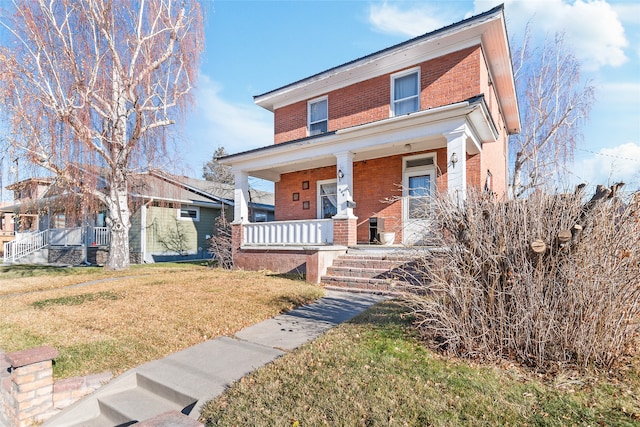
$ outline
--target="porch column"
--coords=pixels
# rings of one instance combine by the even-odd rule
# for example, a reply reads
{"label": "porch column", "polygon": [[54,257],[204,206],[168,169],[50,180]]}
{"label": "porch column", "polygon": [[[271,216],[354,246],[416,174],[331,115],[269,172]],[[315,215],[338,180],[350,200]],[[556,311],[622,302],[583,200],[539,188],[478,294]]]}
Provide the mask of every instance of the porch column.
{"label": "porch column", "polygon": [[333,227],[334,239],[333,243],[336,245],[353,246],[357,244],[357,218],[353,212],[355,205],[352,195],[353,181],[353,153],[346,151],[335,154],[337,159],[336,166],[337,190],[337,213],[333,218]]}
{"label": "porch column", "polygon": [[353,212],[354,202],[352,197],[353,179],[353,153],[346,151],[348,152],[341,152],[336,154],[337,164],[336,162],[337,186],[337,214],[333,217],[342,219],[349,218],[355,218]]}
{"label": "porch column", "polygon": [[234,224],[238,224],[249,223],[248,197],[248,173],[244,171],[235,171],[234,176],[235,180],[234,201],[235,202],[234,209]]}
{"label": "porch column", "polygon": [[445,135],[447,142],[447,174],[448,192],[450,196],[458,200],[464,200],[466,196],[467,183],[466,164],[466,145],[467,133],[463,128],[462,130],[456,130]]}

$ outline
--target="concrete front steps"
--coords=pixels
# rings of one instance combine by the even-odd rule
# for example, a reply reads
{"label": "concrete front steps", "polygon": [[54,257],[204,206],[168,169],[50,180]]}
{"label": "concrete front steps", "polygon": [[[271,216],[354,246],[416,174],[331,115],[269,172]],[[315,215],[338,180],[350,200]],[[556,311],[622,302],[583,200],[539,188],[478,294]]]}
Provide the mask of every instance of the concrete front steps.
{"label": "concrete front steps", "polygon": [[326,288],[339,290],[360,291],[393,295],[402,292],[408,284],[412,282],[415,261],[418,255],[414,250],[392,249],[377,249],[351,249],[345,254],[336,259],[331,267],[327,268],[327,273],[321,279],[321,284]]}
{"label": "concrete front steps", "polygon": [[325,296],[317,301],[248,327],[230,337],[222,336],[196,345],[158,360],[146,363],[123,374],[96,391],[44,422],[41,427],[123,427],[132,425],[143,427],[187,427],[200,426],[198,419],[202,406],[208,401],[224,392],[227,387],[249,373],[321,335],[333,327],[354,317],[373,305],[388,298],[382,295],[377,295],[327,291]]}
{"label": "concrete front steps", "polygon": [[42,426],[69,427],[121,427],[135,425],[188,427],[202,425],[197,421],[202,405],[207,401],[223,392],[227,384],[239,379],[253,370],[284,354],[281,350],[267,347],[227,337],[221,337],[200,344],[157,361],[150,362],[125,373],[91,395],[68,408],[45,422]]}

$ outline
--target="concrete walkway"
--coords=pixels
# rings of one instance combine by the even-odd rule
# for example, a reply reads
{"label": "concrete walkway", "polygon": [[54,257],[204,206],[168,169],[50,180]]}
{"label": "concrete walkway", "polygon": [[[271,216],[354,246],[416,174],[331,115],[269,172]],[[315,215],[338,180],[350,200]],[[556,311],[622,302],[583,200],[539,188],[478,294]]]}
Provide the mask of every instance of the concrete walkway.
{"label": "concrete walkway", "polygon": [[118,377],[92,395],[78,402],[44,423],[43,426],[84,426],[97,427],[130,425],[140,421],[142,425],[195,426],[203,404],[223,393],[227,386],[253,371],[303,344],[316,338],[331,328],[354,317],[368,308],[388,297],[363,293],[328,291],[324,297],[313,303],[246,328],[232,337],[220,337],[192,347],[159,360],[147,363]]}

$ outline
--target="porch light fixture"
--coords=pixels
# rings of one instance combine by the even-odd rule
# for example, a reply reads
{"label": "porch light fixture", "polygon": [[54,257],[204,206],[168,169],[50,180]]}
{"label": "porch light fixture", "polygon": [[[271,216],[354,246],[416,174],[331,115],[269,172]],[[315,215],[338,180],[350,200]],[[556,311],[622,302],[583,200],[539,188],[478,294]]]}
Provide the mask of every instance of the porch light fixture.
{"label": "porch light fixture", "polygon": [[338,179],[341,180],[344,178],[344,174],[342,170],[340,170],[342,169],[338,170]]}
{"label": "porch light fixture", "polygon": [[455,167],[455,166],[458,161],[458,157],[456,152],[454,152],[451,157],[450,162],[451,162],[453,167]]}

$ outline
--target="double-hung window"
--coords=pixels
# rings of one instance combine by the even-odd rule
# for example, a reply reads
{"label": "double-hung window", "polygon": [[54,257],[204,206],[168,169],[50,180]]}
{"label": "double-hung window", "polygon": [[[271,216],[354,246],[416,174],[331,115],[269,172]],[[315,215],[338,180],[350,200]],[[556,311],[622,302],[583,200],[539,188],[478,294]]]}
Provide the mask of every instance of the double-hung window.
{"label": "double-hung window", "polygon": [[392,108],[392,116],[398,116],[414,112],[420,110],[419,95],[420,94],[419,87],[419,68],[410,70],[395,74],[391,76],[391,86],[392,98],[391,102]]}
{"label": "double-hung window", "polygon": [[308,135],[311,136],[328,132],[328,103],[327,96],[319,99],[313,100],[308,102]]}

